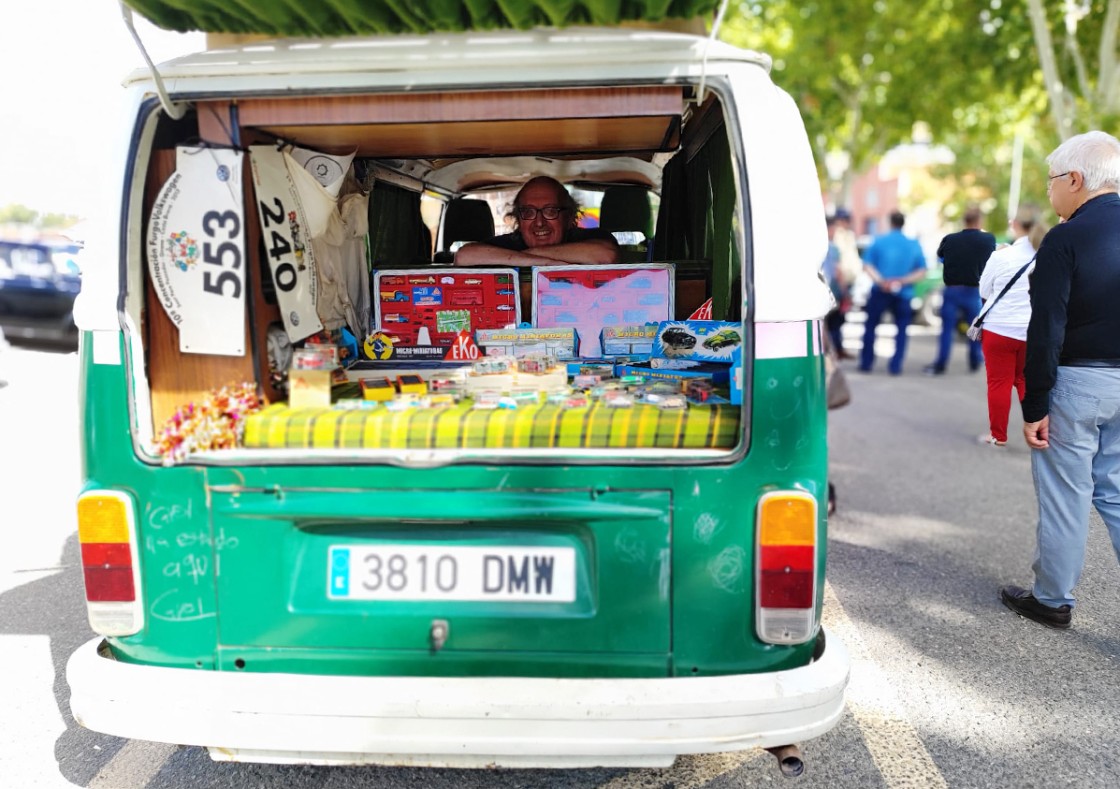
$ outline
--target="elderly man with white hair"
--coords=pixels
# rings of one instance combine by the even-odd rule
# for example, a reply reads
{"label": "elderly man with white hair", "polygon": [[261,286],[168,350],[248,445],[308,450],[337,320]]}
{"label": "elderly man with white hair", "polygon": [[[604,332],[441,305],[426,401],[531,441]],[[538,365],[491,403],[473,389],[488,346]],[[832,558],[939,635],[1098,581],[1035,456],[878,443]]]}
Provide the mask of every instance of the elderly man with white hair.
{"label": "elderly man with white hair", "polygon": [[1033,587],[1029,590],[1007,585],[1000,590],[1003,603],[1016,613],[1052,628],[1070,628],[1075,600],[1073,593],[1084,563],[1091,504],[1095,505],[1108,530],[1115,552],[1120,556],[1120,272],[1120,141],[1105,132],[1093,131],[1068,139],[1049,156],[1049,200],[1063,222],[1050,230],[1042,242],[1030,280],[1031,317],[1028,329],[1025,373],[1026,393],[1022,401],[1025,440],[1032,450],[1032,468],[1039,509]]}

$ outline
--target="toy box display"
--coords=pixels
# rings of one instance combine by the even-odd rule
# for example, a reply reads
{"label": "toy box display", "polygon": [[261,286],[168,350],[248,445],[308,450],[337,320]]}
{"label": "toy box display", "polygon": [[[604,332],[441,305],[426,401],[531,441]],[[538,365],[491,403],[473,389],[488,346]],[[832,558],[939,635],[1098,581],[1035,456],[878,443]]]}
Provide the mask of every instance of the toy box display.
{"label": "toy box display", "polygon": [[741,348],[743,339],[743,328],[740,323],[721,321],[688,321],[667,321],[660,324],[654,342],[653,352],[655,356],[701,361],[731,363],[735,352]]}
{"label": "toy box display", "polygon": [[600,336],[601,349],[604,356],[611,357],[621,355],[648,355],[652,354],[653,343],[659,324],[655,323],[649,323],[638,325],[631,325],[609,326],[604,327]]}
{"label": "toy box display", "polygon": [[734,355],[732,364],[730,370],[730,402],[734,405],[741,405],[743,401],[743,378],[742,349],[740,348]]}
{"label": "toy box display", "polygon": [[533,354],[547,354],[558,360],[566,360],[576,358],[579,352],[579,339],[575,329],[559,328],[515,328],[513,329],[481,329],[475,332],[475,339],[478,345],[483,347],[487,355],[523,356]]}
{"label": "toy box display", "polygon": [[333,345],[308,345],[303,348],[294,349],[292,353],[291,368],[288,375],[289,402],[293,408],[329,407],[331,400],[331,389],[334,372],[338,365],[338,348]]}
{"label": "toy box display", "polygon": [[618,365],[615,369],[615,376],[640,376],[647,380],[656,381],[661,380],[683,382],[691,379],[702,378],[711,380],[715,385],[726,386],[730,380],[730,369],[728,365],[715,363],[698,365],[688,369],[676,369],[654,368],[647,363],[636,363],[625,365]]}
{"label": "toy box display", "polygon": [[517,271],[509,268],[429,269],[378,271],[374,277],[374,323],[382,332],[393,336],[397,347],[434,345],[449,346],[461,331],[502,328],[520,323],[520,302]]}
{"label": "toy box display", "polygon": [[601,265],[536,267],[532,269],[533,291],[533,325],[539,328],[563,327],[576,329],[581,340],[580,353],[582,357],[597,358],[602,355],[600,337],[604,328],[667,321],[673,316],[674,269],[671,264]]}

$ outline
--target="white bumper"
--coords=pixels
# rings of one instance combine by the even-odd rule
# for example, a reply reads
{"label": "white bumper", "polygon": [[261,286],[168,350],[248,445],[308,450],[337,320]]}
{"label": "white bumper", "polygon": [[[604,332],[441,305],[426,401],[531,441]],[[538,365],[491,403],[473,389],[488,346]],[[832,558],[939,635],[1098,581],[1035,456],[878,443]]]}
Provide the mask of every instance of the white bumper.
{"label": "white bumper", "polygon": [[830,635],[823,658],[803,668],[771,673],[698,678],[598,679],[364,677],[222,672],[134,665],[113,660],[99,638],[89,641],[71,656],[67,668],[73,716],[84,727],[121,737],[209,747],[214,759],[282,763],[540,767],[669,766],[678,754],[722,752],[795,743],[824,734],[840,720],[849,669],[848,653],[840,640]]}

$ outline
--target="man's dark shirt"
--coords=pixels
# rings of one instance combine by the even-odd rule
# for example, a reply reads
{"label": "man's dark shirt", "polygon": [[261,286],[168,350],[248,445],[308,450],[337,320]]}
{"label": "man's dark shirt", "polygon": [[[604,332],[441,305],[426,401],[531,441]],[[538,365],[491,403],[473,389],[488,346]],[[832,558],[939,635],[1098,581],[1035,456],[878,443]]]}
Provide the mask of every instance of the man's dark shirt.
{"label": "man's dark shirt", "polygon": [[995,237],[990,233],[974,228],[968,228],[945,236],[938,247],[937,256],[943,260],[943,276],[945,285],[957,285],[978,286],[984,268],[996,245]]}
{"label": "man's dark shirt", "polygon": [[[565,233],[562,243],[571,243],[594,240],[609,240],[614,241],[614,237],[610,232],[596,228],[576,228],[571,228]],[[529,249],[519,231],[496,236],[482,243],[503,249],[520,252]]]}
{"label": "man's dark shirt", "polygon": [[1110,193],[1093,198],[1084,204],[1065,222],[1052,228],[1041,245],[1030,281],[1031,318],[1028,329],[1025,373],[1027,394],[1021,403],[1024,422],[1037,422],[1049,413],[1049,397],[1059,365],[1084,366],[1086,362],[1101,361],[1120,364],[1120,195]]}

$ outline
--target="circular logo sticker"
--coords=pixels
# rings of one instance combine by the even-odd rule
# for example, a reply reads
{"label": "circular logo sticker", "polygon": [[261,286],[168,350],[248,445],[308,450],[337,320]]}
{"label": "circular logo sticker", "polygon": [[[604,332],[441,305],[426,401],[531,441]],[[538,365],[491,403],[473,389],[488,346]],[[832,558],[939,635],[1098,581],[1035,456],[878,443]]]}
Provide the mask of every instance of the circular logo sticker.
{"label": "circular logo sticker", "polygon": [[366,337],[363,344],[363,350],[367,358],[379,360],[386,360],[391,357],[393,350],[393,338],[381,332],[374,332]]}

